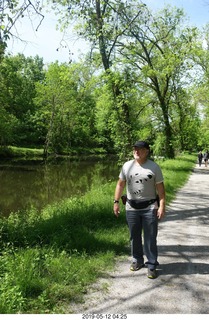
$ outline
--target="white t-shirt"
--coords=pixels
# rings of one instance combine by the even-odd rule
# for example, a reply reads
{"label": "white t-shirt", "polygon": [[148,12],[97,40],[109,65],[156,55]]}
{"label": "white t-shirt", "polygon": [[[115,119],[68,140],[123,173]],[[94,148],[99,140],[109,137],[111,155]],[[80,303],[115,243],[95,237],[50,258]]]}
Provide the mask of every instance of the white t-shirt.
{"label": "white t-shirt", "polygon": [[[127,199],[140,200],[142,201],[154,199],[156,198],[156,184],[163,182],[163,177],[161,169],[158,164],[148,159],[145,163],[140,165],[134,160],[127,161],[123,166],[119,176],[120,180],[126,181]],[[126,209],[129,210],[129,209],[134,210],[126,201]]]}

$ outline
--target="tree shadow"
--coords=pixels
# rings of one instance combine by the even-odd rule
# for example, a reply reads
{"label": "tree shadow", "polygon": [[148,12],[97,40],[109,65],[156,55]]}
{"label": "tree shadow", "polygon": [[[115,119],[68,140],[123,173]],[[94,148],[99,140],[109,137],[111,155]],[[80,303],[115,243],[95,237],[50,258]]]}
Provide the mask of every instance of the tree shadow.
{"label": "tree shadow", "polygon": [[205,263],[200,263],[192,262],[194,263],[188,262],[170,262],[172,263],[162,264],[160,265],[158,269],[159,276],[166,275],[177,275],[175,276],[182,275],[192,275],[197,274],[208,275],[209,273],[209,264]]}
{"label": "tree shadow", "polygon": [[[181,191],[181,199],[177,198],[172,201],[172,206],[168,206],[166,210],[166,214],[165,218],[159,223],[161,224],[165,223],[169,221],[177,220],[181,221],[182,220],[190,220],[196,218],[203,224],[209,224],[208,216],[209,210],[209,194],[201,194],[201,203],[196,202],[196,197],[198,197],[198,193],[193,192],[189,193],[187,192]],[[207,204],[208,202],[208,206],[207,208]]]}
{"label": "tree shadow", "polygon": [[208,174],[209,176],[209,167],[205,167],[201,166],[202,167],[194,168],[193,171],[196,175],[197,174],[203,175]]}
{"label": "tree shadow", "polygon": [[[169,263],[164,263],[160,264],[158,269],[159,271],[159,275],[187,275],[196,274],[209,275],[209,264],[204,261],[208,261],[209,253],[208,246],[200,245],[195,246],[191,245],[159,245],[158,247],[160,256],[162,260],[165,258],[172,261]],[[203,261],[204,262],[194,262],[193,260]]]}

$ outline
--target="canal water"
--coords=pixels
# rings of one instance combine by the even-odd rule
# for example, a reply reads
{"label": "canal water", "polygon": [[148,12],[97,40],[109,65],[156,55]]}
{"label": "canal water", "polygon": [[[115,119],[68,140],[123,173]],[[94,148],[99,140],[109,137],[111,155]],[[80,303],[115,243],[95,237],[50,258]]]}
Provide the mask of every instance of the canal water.
{"label": "canal water", "polygon": [[35,207],[39,210],[45,206],[70,197],[81,195],[88,191],[93,185],[98,186],[109,181],[117,181],[119,172],[119,168],[116,161],[100,161],[96,162],[84,161],[70,161],[66,160],[59,163],[54,163],[46,164],[42,163],[36,164],[28,164],[20,163],[18,164],[0,163],[0,215],[7,216],[12,212],[23,211],[31,207]]}

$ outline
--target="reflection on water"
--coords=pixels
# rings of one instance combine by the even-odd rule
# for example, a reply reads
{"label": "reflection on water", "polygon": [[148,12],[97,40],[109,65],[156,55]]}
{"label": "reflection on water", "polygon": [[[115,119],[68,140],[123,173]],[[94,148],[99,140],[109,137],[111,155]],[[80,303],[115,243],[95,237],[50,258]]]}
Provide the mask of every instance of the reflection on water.
{"label": "reflection on water", "polygon": [[58,164],[13,165],[0,164],[0,215],[7,215],[12,212],[29,208],[33,206],[39,209],[43,208],[44,206],[75,195],[83,194],[90,189],[92,185],[104,183],[110,180],[112,181],[116,181],[118,177],[119,169],[115,162],[90,162],[82,161],[74,162],[66,161]]}

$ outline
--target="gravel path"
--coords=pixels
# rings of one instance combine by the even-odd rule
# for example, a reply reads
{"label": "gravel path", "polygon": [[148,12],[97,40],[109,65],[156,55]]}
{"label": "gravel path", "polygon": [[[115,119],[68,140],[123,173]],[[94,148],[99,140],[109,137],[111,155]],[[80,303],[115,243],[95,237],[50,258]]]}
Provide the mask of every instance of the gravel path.
{"label": "gravel path", "polygon": [[130,257],[126,257],[121,261],[119,261],[114,271],[109,274],[91,287],[86,297],[84,304],[71,306],[72,313],[99,314],[209,314],[209,305],[208,301],[209,297],[209,167],[205,168],[202,164],[202,168],[195,167],[187,183],[177,194],[176,198],[166,210],[166,216],[163,221],[159,223],[158,245],[159,251],[159,257],[158,278],[153,280],[147,278],[146,273],[147,269],[144,268],[136,272],[129,271],[129,267],[131,262]]}

